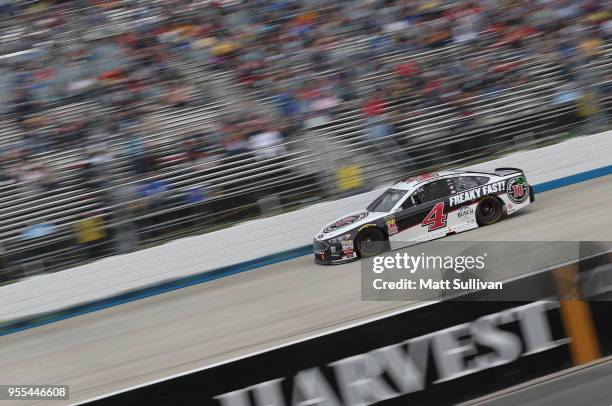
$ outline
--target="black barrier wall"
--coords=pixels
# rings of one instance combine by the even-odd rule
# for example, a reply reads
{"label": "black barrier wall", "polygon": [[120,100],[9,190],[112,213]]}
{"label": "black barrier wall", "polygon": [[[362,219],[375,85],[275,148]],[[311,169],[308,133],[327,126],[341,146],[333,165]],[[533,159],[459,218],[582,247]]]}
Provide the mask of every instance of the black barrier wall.
{"label": "black barrier wall", "polygon": [[[92,405],[193,405],[244,406],[321,405],[331,406],[360,405],[380,402],[389,405],[448,405],[471,399],[572,366],[567,326],[562,321],[559,302],[550,299],[555,292],[554,281],[549,272],[545,271],[508,283],[507,291],[529,289],[539,291],[545,300],[534,302],[490,301],[480,302],[478,292],[468,294],[468,300],[438,302],[321,336],[309,339],[238,360],[132,390],[88,403]],[[609,322],[612,311],[612,302],[599,301],[591,304],[593,320],[599,335],[603,355],[612,353],[612,329]],[[598,291],[597,298],[604,299],[609,293]],[[601,262],[591,265],[601,271]]]}
{"label": "black barrier wall", "polygon": [[480,303],[439,303],[316,338],[226,364],[130,391],[90,403],[94,405],[185,405],[190,404],[240,406],[287,405],[321,399],[318,404],[345,405],[368,403],[385,399],[387,404],[443,405],[461,401],[570,366],[570,358],[556,302],[517,305],[511,302],[488,302],[485,307]]}

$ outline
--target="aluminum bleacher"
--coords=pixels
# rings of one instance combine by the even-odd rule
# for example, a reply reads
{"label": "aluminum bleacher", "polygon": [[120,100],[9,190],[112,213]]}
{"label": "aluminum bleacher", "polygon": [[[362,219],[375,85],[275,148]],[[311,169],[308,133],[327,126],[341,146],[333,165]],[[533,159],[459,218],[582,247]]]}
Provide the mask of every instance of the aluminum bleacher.
{"label": "aluminum bleacher", "polygon": [[[529,82],[482,96],[467,98],[465,106],[474,113],[468,126],[452,105],[422,106],[417,95],[409,94],[390,101],[389,108],[395,130],[389,137],[399,150],[379,149],[364,137],[365,120],[357,106],[341,106],[323,123],[303,129],[287,138],[286,155],[281,158],[259,159],[250,154],[226,157],[221,149],[212,150],[207,161],[188,165],[181,156],[180,141],[184,135],[214,129],[219,118],[227,114],[245,112],[245,107],[272,118],[277,114],[273,101],[264,89],[252,89],[239,84],[232,69],[208,66],[190,53],[174,55],[173,66],[191,84],[193,104],[178,108],[143,102],[143,123],[133,127],[150,154],[160,161],[161,172],[133,179],[131,156],[125,152],[127,143],[124,133],[110,134],[104,140],[112,157],[107,176],[113,181],[93,188],[84,183],[81,168],[85,153],[80,145],[38,152],[31,158],[42,161],[59,178],[54,190],[34,195],[15,182],[0,183],[0,253],[9,265],[0,271],[11,278],[61,269],[85,260],[81,247],[75,244],[73,226],[85,213],[94,211],[104,218],[110,238],[103,251],[105,256],[115,252],[111,241],[121,223],[127,221],[136,225],[141,245],[155,244],[164,240],[205,231],[257,216],[276,213],[335,196],[336,169],[347,160],[358,162],[362,169],[366,187],[374,187],[411,171],[453,165],[522,148],[530,148],[569,136],[580,123],[575,103],[555,103],[560,87],[564,82],[557,66],[539,55],[512,50],[452,44],[433,50],[407,53],[394,51],[376,58],[382,68],[356,79],[354,86],[357,94],[366,95],[375,87],[383,87],[394,77],[393,66],[403,61],[416,61],[424,69],[433,69],[456,60],[494,57],[497,63],[518,63]],[[139,182],[156,177],[162,178],[171,185],[167,204],[160,208],[136,210],[136,216],[127,220],[117,217],[121,204],[108,200],[108,194],[119,184]],[[58,104],[46,111],[49,132],[58,125],[90,116],[103,123],[109,108],[100,99],[87,99]],[[106,32],[129,26],[146,11],[144,6],[109,10],[103,23],[95,31]],[[366,53],[370,44],[368,36],[356,36],[353,40],[336,42],[330,52],[343,55]],[[19,141],[22,135],[19,126],[8,116],[0,120],[0,149]],[[0,41],[11,52],[23,51],[18,40],[28,29],[9,25]],[[605,56],[582,68],[583,73],[595,70],[609,72],[612,65],[612,45],[602,48]],[[52,224],[56,231],[44,238],[24,239],[23,232],[29,226],[42,223]],[[194,186],[206,188],[210,193],[205,202],[197,207],[184,201],[182,196]],[[76,28],[62,33],[58,40],[69,41],[90,33]],[[294,74],[311,71],[308,59],[298,56]],[[319,75],[334,75],[338,69],[333,66]],[[609,114],[612,105],[609,98],[601,101]]]}

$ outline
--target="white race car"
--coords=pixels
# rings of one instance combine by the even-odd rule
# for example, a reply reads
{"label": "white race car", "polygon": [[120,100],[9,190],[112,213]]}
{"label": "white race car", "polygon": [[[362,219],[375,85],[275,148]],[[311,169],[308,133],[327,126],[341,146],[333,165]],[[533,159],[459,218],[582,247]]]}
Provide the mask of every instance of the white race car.
{"label": "white race car", "polygon": [[333,264],[346,262],[365,256],[374,256],[389,249],[389,241],[400,241],[421,242],[495,223],[501,219],[504,214],[509,215],[525,207],[534,201],[534,195],[522,170],[514,168],[498,168],[493,172],[447,171],[423,174],[398,182],[379,196],[366,209],[340,218],[327,225],[315,236],[314,243],[315,261],[320,264]]}

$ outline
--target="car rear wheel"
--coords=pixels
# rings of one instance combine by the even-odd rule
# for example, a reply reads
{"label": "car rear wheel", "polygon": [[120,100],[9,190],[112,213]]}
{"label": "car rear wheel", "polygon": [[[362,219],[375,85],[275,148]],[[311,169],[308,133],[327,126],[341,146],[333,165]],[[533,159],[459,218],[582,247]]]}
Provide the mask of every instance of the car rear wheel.
{"label": "car rear wheel", "polygon": [[481,200],[476,209],[476,218],[479,225],[482,226],[490,225],[495,223],[501,219],[503,212],[503,206],[501,202],[498,198],[491,196],[487,196]]}
{"label": "car rear wheel", "polygon": [[364,231],[356,238],[355,243],[356,249],[361,258],[369,257],[378,255],[389,250],[389,242],[385,234],[379,229],[371,226]]}

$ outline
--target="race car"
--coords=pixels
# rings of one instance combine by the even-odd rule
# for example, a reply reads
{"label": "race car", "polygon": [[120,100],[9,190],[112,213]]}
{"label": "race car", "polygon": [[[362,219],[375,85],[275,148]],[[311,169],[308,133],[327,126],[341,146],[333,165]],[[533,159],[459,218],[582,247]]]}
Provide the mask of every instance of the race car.
{"label": "race car", "polygon": [[443,171],[418,175],[398,182],[385,191],[364,210],[342,217],[325,226],[314,238],[314,250],[315,262],[319,264],[338,264],[364,257],[375,256],[390,249],[392,241],[416,243],[437,239],[449,235],[496,223],[505,215],[510,215],[534,202],[534,194],[522,170],[515,168],[498,168],[491,172],[461,171]]}

